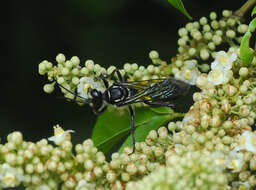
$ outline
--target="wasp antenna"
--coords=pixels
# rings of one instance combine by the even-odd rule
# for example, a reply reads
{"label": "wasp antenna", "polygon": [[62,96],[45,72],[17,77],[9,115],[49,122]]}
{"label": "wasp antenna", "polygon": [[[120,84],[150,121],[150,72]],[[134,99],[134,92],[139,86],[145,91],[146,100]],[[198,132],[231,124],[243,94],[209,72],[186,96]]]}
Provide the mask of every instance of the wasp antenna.
{"label": "wasp antenna", "polygon": [[64,97],[56,97],[59,99],[63,99],[68,100],[72,102],[81,103],[86,103],[88,102],[80,101],[75,99]]}
{"label": "wasp antenna", "polygon": [[75,96],[75,99],[67,98],[66,97],[64,98],[69,99],[77,101],[76,98],[78,97],[82,99],[83,101],[84,99],[84,102],[80,101],[83,103],[87,103],[87,104],[91,103],[91,100],[89,99],[83,98],[85,97],[80,96],[77,94],[68,89],[62,85],[58,83],[56,79],[54,79],[54,80],[59,87],[62,88],[71,94]]}

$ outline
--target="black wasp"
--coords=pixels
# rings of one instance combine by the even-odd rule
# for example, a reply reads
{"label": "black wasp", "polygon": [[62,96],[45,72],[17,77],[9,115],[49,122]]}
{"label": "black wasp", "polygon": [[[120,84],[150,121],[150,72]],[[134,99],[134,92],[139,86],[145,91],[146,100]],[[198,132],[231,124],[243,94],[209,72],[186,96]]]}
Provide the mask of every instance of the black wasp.
{"label": "black wasp", "polygon": [[133,144],[133,153],[135,150],[135,138],[134,134],[135,130],[134,119],[135,114],[131,105],[135,103],[142,102],[148,105],[157,107],[164,106],[174,108],[173,101],[178,98],[182,96],[188,92],[190,88],[189,84],[171,77],[169,78],[156,79],[137,81],[127,82],[122,76],[119,70],[114,70],[111,75],[117,74],[118,78],[111,86],[104,75],[102,75],[99,77],[103,82],[106,88],[107,89],[103,92],[96,89],[90,89],[89,92],[92,98],[86,98],[82,97],[71,91],[67,89],[63,86],[59,84],[58,85],[74,95],[75,97],[74,102],[77,96],[82,99],[84,103],[90,104],[95,114],[99,115],[104,112],[109,104],[119,107],[124,106],[128,106],[130,112],[131,118],[131,132]]}

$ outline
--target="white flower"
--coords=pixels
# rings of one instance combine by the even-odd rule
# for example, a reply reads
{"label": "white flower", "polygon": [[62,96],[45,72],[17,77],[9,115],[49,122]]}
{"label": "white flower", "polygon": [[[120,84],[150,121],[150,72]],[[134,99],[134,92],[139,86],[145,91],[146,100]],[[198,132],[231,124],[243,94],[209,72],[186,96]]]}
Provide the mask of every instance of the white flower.
{"label": "white flower", "polygon": [[246,150],[251,152],[255,154],[256,154],[256,134],[250,131],[247,131],[243,132],[239,139],[239,145],[234,149],[238,151],[241,150]]}
{"label": "white flower", "polygon": [[226,155],[225,155],[221,152],[214,152],[211,154],[217,167],[219,168],[217,169],[222,169],[226,168],[227,163],[227,159]]}
{"label": "white flower", "polygon": [[77,187],[76,186],[75,190],[95,190],[96,188],[95,184],[89,183],[87,183],[87,181],[83,179],[79,181]]}
{"label": "white flower", "polygon": [[222,51],[218,52],[217,51],[215,61],[211,63],[211,70],[208,75],[208,81],[214,85],[218,85],[227,83],[228,82],[232,72],[231,70],[232,66],[232,63],[237,59],[237,55],[236,53],[228,54],[226,52]]}
{"label": "white flower", "polygon": [[196,63],[192,60],[188,60],[190,61],[186,61],[184,66],[181,69],[181,70],[176,73],[175,76],[176,79],[181,80],[188,83],[192,85],[195,85],[196,83],[196,81],[199,75],[201,74],[197,67]]}
{"label": "white flower", "polygon": [[243,154],[235,150],[231,150],[233,151],[230,151],[227,165],[228,168],[234,170],[231,172],[237,172],[241,171],[242,167],[244,164],[245,163]]}
{"label": "white flower", "polygon": [[5,163],[2,165],[0,165],[0,187],[6,188],[11,187],[15,187],[17,186],[24,180],[23,171],[21,168],[14,168],[9,165],[10,164]]}
{"label": "white flower", "polygon": [[211,63],[211,69],[213,70],[217,69],[221,70],[225,69],[223,70],[230,70],[232,68],[232,64],[237,58],[237,54],[233,53],[230,55],[228,54],[224,51],[220,51],[216,53],[216,57],[214,62]]}
{"label": "white flower", "polygon": [[214,69],[210,71],[207,78],[209,82],[213,84],[214,85],[218,85],[227,83],[229,80],[229,71],[224,69]]}
{"label": "white flower", "polygon": [[91,96],[89,92],[90,92],[90,89],[94,89],[98,90],[102,92],[104,91],[104,89],[101,83],[99,82],[95,82],[93,78],[89,77],[82,77],[81,79],[80,77],[80,82],[77,87],[77,91],[79,96],[84,97],[86,99],[91,98]]}
{"label": "white flower", "polygon": [[54,129],[54,136],[48,138],[49,141],[54,141],[55,144],[58,145],[62,143],[62,142],[66,140],[70,140],[71,136],[70,137],[70,133],[74,133],[74,131],[72,130],[68,130],[64,131],[59,125],[57,125],[53,127]]}

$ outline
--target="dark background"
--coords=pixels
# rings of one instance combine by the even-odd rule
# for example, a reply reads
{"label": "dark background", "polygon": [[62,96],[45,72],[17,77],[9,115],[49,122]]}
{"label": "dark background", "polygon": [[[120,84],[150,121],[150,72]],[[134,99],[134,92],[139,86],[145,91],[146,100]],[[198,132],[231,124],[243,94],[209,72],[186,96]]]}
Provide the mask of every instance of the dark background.
{"label": "dark background", "polygon": [[[77,55],[83,64],[86,59],[92,59],[97,63],[104,66],[113,65],[121,65],[126,62],[135,62],[142,65],[146,65],[150,63],[148,56],[149,51],[153,49],[157,50],[163,59],[168,61],[177,53],[177,30],[189,21],[186,17],[168,4],[167,0],[107,0],[103,1],[95,0],[49,0],[17,1],[7,1],[8,5],[2,5],[1,17],[3,20],[1,24],[1,67],[0,72],[1,76],[0,85],[1,89],[0,120],[0,137],[4,143],[7,133],[17,130],[23,132],[25,140],[36,141],[44,137],[53,136],[52,126],[59,123],[66,129],[72,129],[77,132],[71,136],[74,143],[82,142],[86,138],[90,137],[96,118],[88,106],[81,107],[71,103],[55,98],[62,95],[58,92],[50,95],[43,92],[42,87],[47,81],[45,77],[38,74],[38,64],[45,59],[54,62],[57,54],[63,52],[69,60],[70,56]],[[240,0],[233,1],[227,0],[219,1],[197,0],[184,0],[185,6],[190,14],[197,20],[203,16],[208,16],[211,10],[220,13],[222,9],[236,10],[246,1]]]}

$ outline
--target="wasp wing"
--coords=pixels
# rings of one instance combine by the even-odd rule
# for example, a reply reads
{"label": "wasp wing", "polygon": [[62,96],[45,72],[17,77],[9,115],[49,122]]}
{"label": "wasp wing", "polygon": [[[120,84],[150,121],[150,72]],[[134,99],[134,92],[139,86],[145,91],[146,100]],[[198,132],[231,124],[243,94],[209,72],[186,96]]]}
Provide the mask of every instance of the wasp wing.
{"label": "wasp wing", "polygon": [[124,86],[128,88],[132,88],[131,87],[139,91],[142,90],[143,90],[149,87],[149,86],[160,82],[166,80],[166,78],[162,78],[158,79],[153,79],[147,80],[135,81],[131,81],[119,82],[121,83],[117,82],[113,83],[118,86]]}
{"label": "wasp wing", "polygon": [[140,81],[124,82],[120,83],[116,83],[115,85],[119,85],[125,87],[130,90],[136,90],[136,93],[128,97],[124,100],[117,103],[117,106],[122,106],[134,103],[140,102],[144,102],[149,104],[154,103],[160,104],[164,102],[170,102],[170,100],[174,99],[179,96],[187,92],[190,87],[190,85],[184,82],[175,79],[170,77],[171,78],[161,79],[156,79]]}

